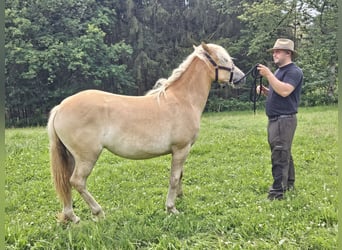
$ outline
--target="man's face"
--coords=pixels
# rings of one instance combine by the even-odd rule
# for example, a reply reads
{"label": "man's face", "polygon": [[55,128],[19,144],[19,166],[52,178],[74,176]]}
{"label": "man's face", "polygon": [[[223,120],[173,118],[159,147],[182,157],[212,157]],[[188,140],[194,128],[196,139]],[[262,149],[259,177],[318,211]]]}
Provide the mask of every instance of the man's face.
{"label": "man's face", "polygon": [[280,67],[286,64],[290,61],[291,61],[291,52],[286,50],[275,49],[274,51],[273,49],[273,59],[275,64],[279,67]]}

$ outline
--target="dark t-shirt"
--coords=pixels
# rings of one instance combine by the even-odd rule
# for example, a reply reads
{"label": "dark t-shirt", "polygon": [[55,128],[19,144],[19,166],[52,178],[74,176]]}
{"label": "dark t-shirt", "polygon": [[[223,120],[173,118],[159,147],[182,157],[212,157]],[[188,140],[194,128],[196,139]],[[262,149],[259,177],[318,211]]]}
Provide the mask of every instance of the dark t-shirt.
{"label": "dark t-shirt", "polygon": [[295,88],[291,94],[286,97],[279,96],[272,88],[270,84],[269,88],[269,92],[266,101],[266,113],[268,117],[283,115],[287,115],[296,114],[299,106],[301,90],[303,82],[303,73],[301,69],[293,63],[291,63],[283,67],[277,69],[275,73],[276,78],[285,83],[291,84]]}

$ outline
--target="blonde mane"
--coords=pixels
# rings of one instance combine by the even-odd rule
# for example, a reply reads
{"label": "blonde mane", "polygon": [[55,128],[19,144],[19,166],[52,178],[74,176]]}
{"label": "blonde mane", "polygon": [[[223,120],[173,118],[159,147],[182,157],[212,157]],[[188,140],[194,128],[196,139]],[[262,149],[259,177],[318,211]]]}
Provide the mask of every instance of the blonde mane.
{"label": "blonde mane", "polygon": [[161,78],[157,81],[152,89],[145,94],[146,95],[152,95],[157,94],[158,99],[162,92],[166,97],[166,89],[182,76],[181,75],[187,70],[187,69],[194,59],[196,57],[198,57],[205,61],[206,61],[204,55],[205,52],[202,46],[197,46],[199,47],[194,46],[194,52],[187,57],[179,66],[178,68],[174,69],[170,77],[166,79],[165,78]]}

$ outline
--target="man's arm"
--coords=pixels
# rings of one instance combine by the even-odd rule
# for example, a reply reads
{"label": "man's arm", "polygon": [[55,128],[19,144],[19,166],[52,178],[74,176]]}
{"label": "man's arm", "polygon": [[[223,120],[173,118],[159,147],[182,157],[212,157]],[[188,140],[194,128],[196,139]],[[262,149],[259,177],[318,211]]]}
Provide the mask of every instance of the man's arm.
{"label": "man's arm", "polygon": [[268,80],[269,83],[272,87],[274,91],[278,94],[283,97],[286,97],[292,93],[295,88],[291,84],[283,82],[277,79],[267,66],[260,64],[258,66],[259,73]]}

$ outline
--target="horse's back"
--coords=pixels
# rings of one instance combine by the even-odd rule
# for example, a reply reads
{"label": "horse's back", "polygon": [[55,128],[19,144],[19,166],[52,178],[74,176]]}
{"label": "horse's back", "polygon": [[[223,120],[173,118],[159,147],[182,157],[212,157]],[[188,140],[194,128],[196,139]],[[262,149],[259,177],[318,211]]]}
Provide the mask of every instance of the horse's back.
{"label": "horse's back", "polygon": [[87,147],[93,151],[97,152],[105,148],[116,154],[126,158],[137,159],[151,158],[160,155],[170,153],[173,140],[172,118],[169,114],[165,113],[159,105],[156,97],[150,96],[142,96],[138,97],[118,95],[96,90],[86,90],[78,93],[63,100],[59,106],[55,119],[54,124],[57,133],[64,143],[71,148],[77,148],[77,151],[88,151]]}

